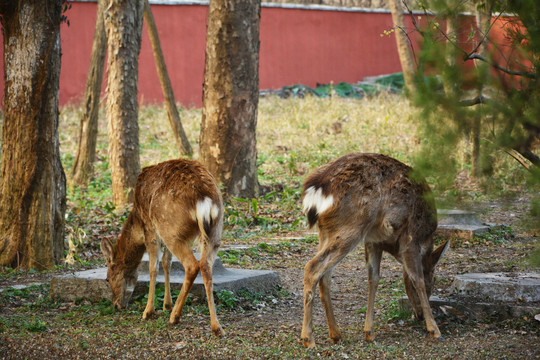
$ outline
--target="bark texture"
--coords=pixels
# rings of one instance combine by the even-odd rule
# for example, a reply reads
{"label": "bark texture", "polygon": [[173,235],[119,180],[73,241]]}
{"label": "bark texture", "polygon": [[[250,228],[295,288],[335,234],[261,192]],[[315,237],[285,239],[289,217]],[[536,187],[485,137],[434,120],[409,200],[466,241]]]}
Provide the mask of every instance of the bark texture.
{"label": "bark texture", "polygon": [[152,12],[148,0],[145,0],[145,4],[144,19],[147,25],[150,41],[153,51],[157,69],[158,75],[164,96],[168,116],[179,151],[180,155],[191,156],[193,151],[183,128],[175,101],[175,99],[165,62],[157,30]]}
{"label": "bark texture", "polygon": [[78,148],[72,171],[72,178],[74,182],[80,185],[86,185],[91,177],[93,172],[93,166],[95,159],[98,125],[99,104],[107,45],[103,18],[103,14],[107,3],[106,0],[98,0],[97,17],[92,49],[91,61],[86,85],[84,101],[83,100],[84,112],[80,124],[80,128]]}
{"label": "bark texture", "polygon": [[404,77],[405,83],[409,90],[414,91],[414,75],[416,71],[411,51],[408,37],[405,31],[406,28],[404,20],[403,11],[402,0],[389,0],[388,4],[390,8],[395,29],[395,34],[398,53]]}
{"label": "bark texture", "polygon": [[[488,58],[489,30],[490,32],[493,3],[492,1],[486,1],[485,7],[477,10],[476,17],[478,32],[478,38],[482,43],[478,50],[480,55],[484,58]],[[472,165],[471,172],[473,176],[477,178],[481,176],[481,142],[480,142],[482,122],[482,119],[479,115],[474,121],[472,128],[472,157],[471,161]],[[478,97],[482,97],[484,91],[482,86],[488,82],[489,74],[489,66],[484,62],[477,60],[476,63],[482,80],[479,82],[480,86],[478,90]],[[476,106],[483,106],[482,103]]]}
{"label": "bark texture", "polygon": [[258,187],[256,163],[256,131],[259,85],[258,69],[259,57],[259,35],[260,1],[242,0],[212,0],[209,7],[204,84],[203,111],[200,141],[200,159],[223,186],[226,193],[233,196],[252,197],[258,193]]}
{"label": "bark texture", "polygon": [[138,108],[137,96],[138,88],[138,56],[140,51],[144,4],[144,0],[119,0],[110,2],[104,16],[104,21],[108,44],[108,78],[107,101],[107,115],[109,146],[109,155],[111,170],[113,197],[113,203],[117,206],[122,206],[133,200],[133,190],[137,176],[140,171],[139,147]]}
{"label": "bark texture", "polygon": [[62,261],[64,249],[64,218],[66,203],[65,175],[60,159],[58,129],[58,99],[61,49],[60,44],[61,0],[53,1],[28,0],[24,1],[0,1],[0,10],[4,39],[4,114],[3,141],[1,159],[0,196],[0,265],[4,266],[43,269],[49,269]]}

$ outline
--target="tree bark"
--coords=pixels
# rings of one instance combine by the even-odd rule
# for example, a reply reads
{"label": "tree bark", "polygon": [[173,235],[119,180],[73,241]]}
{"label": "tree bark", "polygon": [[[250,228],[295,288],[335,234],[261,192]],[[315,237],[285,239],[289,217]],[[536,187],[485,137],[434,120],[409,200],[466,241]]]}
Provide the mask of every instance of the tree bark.
{"label": "tree bark", "polygon": [[[480,56],[487,58],[488,53],[489,33],[491,22],[492,9],[493,5],[491,1],[487,0],[484,9],[479,9],[477,12],[476,17],[479,41],[482,41],[479,51]],[[472,151],[471,172],[473,177],[480,177],[481,173],[481,166],[480,162],[481,156],[481,144],[480,142],[482,119],[479,114],[473,121],[472,128]],[[483,62],[477,60],[476,65],[480,74],[481,78],[479,82],[478,96],[482,98],[484,84],[488,81],[489,75],[489,66]],[[481,103],[477,106],[483,106]]]}
{"label": "tree bark", "polygon": [[58,102],[60,67],[60,29],[62,0],[50,1],[29,0],[20,2],[0,1],[0,12],[4,38],[4,119],[0,185],[0,265],[4,266],[43,269],[50,269],[64,258],[64,217],[66,205],[66,194],[65,175],[60,159],[58,129],[59,118]]}
{"label": "tree bark", "polygon": [[93,172],[93,166],[95,159],[98,125],[99,105],[105,58],[107,47],[103,16],[107,4],[107,0],[98,0],[97,17],[92,49],[91,61],[86,85],[85,96],[83,104],[84,108],[84,112],[81,119],[78,148],[72,171],[72,180],[79,185],[86,185],[91,177]]}
{"label": "tree bark", "polygon": [[200,159],[223,186],[227,194],[232,196],[253,197],[258,193],[258,187],[256,163],[256,131],[259,85],[258,69],[259,55],[259,36],[260,0],[210,0],[207,36],[202,123],[200,139]]}
{"label": "tree bark", "polygon": [[144,19],[148,28],[148,32],[156,63],[157,72],[165,99],[165,102],[169,120],[176,140],[180,155],[191,156],[193,152],[182,125],[176,104],[170,80],[166,66],[159,38],[153,15],[149,4],[148,0],[145,1]]}
{"label": "tree bark", "polygon": [[[458,29],[459,17],[456,13],[456,15],[452,15],[446,18],[446,34],[447,38],[445,50],[446,62],[446,67],[453,69],[456,65],[456,61],[458,54],[457,50],[458,34]],[[443,77],[442,83],[446,95],[450,97],[456,97],[456,85],[454,80],[452,76],[448,75]]]}
{"label": "tree bark", "polygon": [[138,56],[140,51],[144,5],[144,0],[118,0],[111,1],[108,8],[105,12],[104,21],[108,44],[108,79],[107,102],[107,115],[109,146],[109,157],[110,161],[113,196],[113,203],[117,206],[125,205],[133,200],[133,189],[137,176],[140,171],[139,148],[138,107],[137,97],[138,83]]}
{"label": "tree bark", "polygon": [[402,0],[389,0],[388,2],[391,12],[394,25],[397,48],[406,86],[410,91],[414,91],[415,87],[414,82],[414,76],[416,71],[411,51],[408,37],[405,31],[406,27],[404,22],[403,7],[401,3]]}

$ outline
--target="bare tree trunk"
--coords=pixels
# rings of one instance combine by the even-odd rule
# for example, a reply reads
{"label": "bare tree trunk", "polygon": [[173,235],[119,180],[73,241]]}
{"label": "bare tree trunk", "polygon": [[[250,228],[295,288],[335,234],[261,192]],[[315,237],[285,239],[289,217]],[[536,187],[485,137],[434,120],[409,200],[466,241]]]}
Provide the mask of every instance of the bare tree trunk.
{"label": "bare tree trunk", "polygon": [[[476,16],[477,26],[480,34],[478,34],[480,41],[483,41],[479,49],[479,53],[483,58],[487,58],[489,38],[488,34],[490,29],[493,5],[491,1],[486,1],[485,8],[478,10]],[[479,177],[481,174],[481,166],[480,162],[481,154],[481,146],[480,142],[482,118],[479,116],[474,119],[474,122],[472,128],[472,140],[473,144],[472,155],[472,168],[471,170],[473,177]],[[480,98],[483,94],[483,84],[487,81],[489,68],[485,62],[477,62],[478,71],[483,79],[479,81],[480,87],[478,90],[478,95]],[[482,103],[476,106],[483,106]]]}
{"label": "bare tree trunk", "polygon": [[133,200],[133,190],[137,176],[140,171],[139,147],[138,108],[137,96],[138,84],[138,56],[140,51],[144,4],[144,0],[118,0],[111,1],[108,8],[105,12],[104,21],[108,43],[108,76],[107,109],[109,148],[113,196],[113,203],[117,206],[122,206]]}
{"label": "bare tree trunk", "polygon": [[165,100],[168,116],[179,151],[180,155],[191,156],[193,151],[185,133],[179,116],[178,110],[175,103],[175,99],[166,66],[159,38],[153,15],[149,4],[148,0],[145,0],[145,4],[144,19],[148,28],[148,32],[156,63],[157,70]]}
{"label": "bare tree trunk", "polygon": [[[445,52],[446,50],[446,58],[447,68],[453,69],[455,67],[458,54],[457,52],[458,30],[458,23],[459,19],[458,14],[454,16],[449,16],[446,20],[446,32],[447,38]],[[456,97],[455,81],[448,76],[443,76],[443,80],[442,82],[445,93],[448,96]]]}
{"label": "bare tree trunk", "polygon": [[95,159],[96,146],[98,129],[98,120],[100,96],[106,51],[107,47],[103,16],[107,4],[107,0],[98,0],[97,17],[92,50],[91,61],[86,86],[84,102],[84,112],[80,124],[80,128],[78,148],[72,171],[72,180],[80,185],[86,185],[93,173],[93,166]]}
{"label": "bare tree trunk", "polygon": [[4,266],[43,269],[49,269],[62,261],[64,249],[64,218],[66,203],[65,175],[60,159],[58,129],[58,101],[60,66],[60,42],[61,0],[53,1],[28,0],[21,2],[0,1],[0,12],[4,38],[4,75],[5,79],[3,144],[1,158],[0,199],[0,265]]}
{"label": "bare tree trunk", "polygon": [[258,186],[256,166],[256,128],[259,86],[258,80],[260,1],[242,0],[210,0],[207,36],[202,125],[200,140],[200,158],[210,171],[224,186],[229,195],[251,197],[258,193]]}
{"label": "bare tree trunk", "polygon": [[408,37],[405,31],[405,27],[403,11],[403,7],[401,3],[402,0],[389,0],[388,3],[390,8],[395,29],[395,34],[398,53],[403,73],[406,86],[410,91],[414,91],[415,87],[414,82],[414,76],[416,71],[411,51]]}

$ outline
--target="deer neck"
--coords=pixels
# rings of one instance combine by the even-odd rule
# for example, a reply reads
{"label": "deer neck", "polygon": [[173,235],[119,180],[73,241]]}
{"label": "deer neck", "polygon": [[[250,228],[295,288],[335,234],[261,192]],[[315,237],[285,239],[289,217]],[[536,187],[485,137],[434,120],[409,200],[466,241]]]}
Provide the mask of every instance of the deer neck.
{"label": "deer neck", "polygon": [[118,262],[124,269],[134,271],[140,263],[143,255],[146,249],[144,241],[137,241],[141,234],[136,234],[139,230],[135,224],[135,220],[131,212],[123,228],[117,243],[116,246],[116,253]]}

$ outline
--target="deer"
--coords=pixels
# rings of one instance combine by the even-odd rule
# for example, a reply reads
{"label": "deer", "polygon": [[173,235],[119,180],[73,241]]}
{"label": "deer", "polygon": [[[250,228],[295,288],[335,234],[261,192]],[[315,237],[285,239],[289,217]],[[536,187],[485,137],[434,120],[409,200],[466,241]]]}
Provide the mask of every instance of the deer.
{"label": "deer", "polygon": [[[143,313],[143,319],[148,319],[154,316],[155,283],[158,271],[158,258],[161,245],[165,248],[162,259],[165,281],[164,310],[171,310],[172,305],[169,272],[172,253],[180,260],[185,270],[185,279],[170,315],[169,324],[173,325],[178,323],[189,292],[200,270],[203,279],[210,316],[211,328],[216,335],[223,336],[224,332],[217,318],[213,295],[212,266],[220,245],[223,223],[223,202],[216,180],[199,162],[183,159],[164,162],[144,168],[138,176],[135,184],[133,208],[127,218],[116,243],[108,239],[101,240],[101,248],[107,264],[107,277],[112,293],[112,301],[115,308],[120,309],[126,306],[131,296],[137,281],[137,269],[145,251],[148,252],[150,281],[147,305]],[[199,241],[201,257],[199,262],[192,252],[192,244],[196,237]]]}
{"label": "deer", "polygon": [[313,297],[316,285],[319,285],[320,297],[326,316],[330,338],[335,344],[343,339],[336,321],[330,295],[331,278],[334,267],[360,243],[364,244],[368,278],[368,300],[364,330],[366,341],[374,342],[373,325],[375,296],[380,277],[380,264],[383,252],[388,252],[402,265],[405,288],[416,319],[424,318],[429,336],[439,338],[441,334],[435,321],[429,303],[433,282],[435,266],[448,248],[448,241],[433,250],[433,234],[437,227],[437,214],[433,196],[426,181],[412,175],[412,168],[390,157],[380,154],[351,153],[338,158],[316,170],[304,180],[302,196],[302,205],[310,228],[317,226],[319,234],[319,242],[316,254],[304,267],[304,314],[301,337],[304,346],[310,348],[315,346],[312,325]]}

